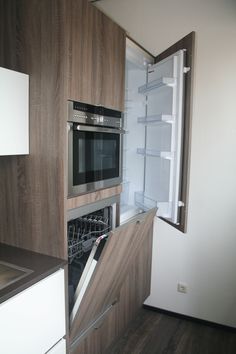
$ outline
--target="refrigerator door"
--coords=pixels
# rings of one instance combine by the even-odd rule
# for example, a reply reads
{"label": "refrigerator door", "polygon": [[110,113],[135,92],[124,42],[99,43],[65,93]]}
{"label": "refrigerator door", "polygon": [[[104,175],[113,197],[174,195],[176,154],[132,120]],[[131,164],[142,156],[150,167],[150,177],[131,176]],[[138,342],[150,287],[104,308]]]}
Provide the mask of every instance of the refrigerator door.
{"label": "refrigerator door", "polygon": [[156,213],[156,208],[145,213],[139,214],[129,222],[117,228],[109,234],[108,239],[98,260],[94,267],[94,262],[92,262],[92,274],[77,309],[73,314],[73,319],[70,330],[70,345],[72,349],[77,346],[81,339],[85,337],[95,327],[97,322],[106,315],[119,298],[119,293],[130,266],[134,261],[137,254],[143,242],[147,239],[152,229],[153,219]]}
{"label": "refrigerator door", "polygon": [[136,151],[145,156],[145,173],[144,194],[146,198],[150,198],[157,201],[158,211],[157,215],[165,218],[173,223],[178,224],[179,207],[181,206],[180,195],[181,173],[181,160],[183,129],[183,106],[184,84],[184,50],[181,50],[154,65],[149,67],[147,83],[139,88],[139,92],[147,96],[147,112],[146,117],[143,117],[141,123],[145,123],[145,148]]}

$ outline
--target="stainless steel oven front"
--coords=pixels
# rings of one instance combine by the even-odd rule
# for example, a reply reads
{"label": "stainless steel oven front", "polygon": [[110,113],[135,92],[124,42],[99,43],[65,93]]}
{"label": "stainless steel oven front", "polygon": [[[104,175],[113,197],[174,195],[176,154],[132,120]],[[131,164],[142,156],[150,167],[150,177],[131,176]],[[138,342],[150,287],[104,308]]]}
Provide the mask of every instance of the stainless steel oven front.
{"label": "stainless steel oven front", "polygon": [[95,106],[78,102],[69,101],[68,108],[68,196],[70,197],[108,187],[120,184],[122,180],[122,154],[123,116],[121,112],[109,109],[99,106]]}

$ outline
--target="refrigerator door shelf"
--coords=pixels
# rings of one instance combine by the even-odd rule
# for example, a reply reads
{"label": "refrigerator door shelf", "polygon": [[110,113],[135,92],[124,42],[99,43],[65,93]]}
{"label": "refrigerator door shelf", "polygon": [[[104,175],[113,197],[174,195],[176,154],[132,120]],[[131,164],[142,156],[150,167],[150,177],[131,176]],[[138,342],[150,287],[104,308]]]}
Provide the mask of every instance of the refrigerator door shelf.
{"label": "refrigerator door shelf", "polygon": [[171,124],[174,122],[175,118],[175,116],[173,115],[164,114],[160,113],[161,114],[146,116],[142,117],[138,117],[137,122],[145,125],[154,124]]}
{"label": "refrigerator door shelf", "polygon": [[149,82],[148,83],[143,85],[138,88],[138,92],[145,95],[154,94],[158,92],[158,88],[159,89],[163,87],[168,86],[172,87],[176,85],[176,79],[171,77],[161,77],[157,79]]}
{"label": "refrigerator door shelf", "polygon": [[145,156],[160,157],[158,158],[170,159],[170,160],[174,158],[174,152],[163,151],[153,150],[151,149],[137,148],[137,153]]}
{"label": "refrigerator door shelf", "polygon": [[149,210],[150,209],[155,208],[157,205],[157,201],[154,200],[146,196],[145,195],[143,192],[135,192],[135,202],[136,206],[140,208],[145,211]]}

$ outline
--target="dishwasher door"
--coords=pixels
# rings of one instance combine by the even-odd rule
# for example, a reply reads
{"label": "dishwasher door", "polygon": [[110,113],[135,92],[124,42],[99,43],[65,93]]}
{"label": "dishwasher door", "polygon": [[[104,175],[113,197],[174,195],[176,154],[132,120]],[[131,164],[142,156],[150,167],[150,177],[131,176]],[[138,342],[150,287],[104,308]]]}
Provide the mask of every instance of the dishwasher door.
{"label": "dishwasher door", "polygon": [[70,330],[70,345],[72,349],[96,326],[98,321],[106,315],[112,307],[118,300],[119,292],[129,269],[133,263],[138,252],[142,244],[152,230],[153,219],[156,214],[156,207],[144,213],[138,215],[130,221],[110,232],[106,243],[91,276],[79,305],[73,317]]}

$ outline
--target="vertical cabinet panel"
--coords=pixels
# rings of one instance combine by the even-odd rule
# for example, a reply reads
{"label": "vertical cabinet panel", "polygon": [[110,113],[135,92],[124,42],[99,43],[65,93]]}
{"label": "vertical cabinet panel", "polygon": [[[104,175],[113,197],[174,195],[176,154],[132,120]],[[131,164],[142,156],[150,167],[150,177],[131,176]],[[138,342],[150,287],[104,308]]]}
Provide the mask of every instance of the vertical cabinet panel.
{"label": "vertical cabinet panel", "polygon": [[101,71],[102,69],[101,78],[101,104],[107,107],[115,108],[116,109],[122,111],[124,110],[124,93],[125,71],[125,31],[116,24],[106,16],[102,13],[101,36],[101,44],[100,49],[102,50],[101,55]]}
{"label": "vertical cabinet panel", "polygon": [[68,98],[74,100],[80,101],[93,104],[99,104],[101,95],[100,91],[101,73],[100,39],[102,14],[93,6],[84,0],[72,1],[68,1],[68,14],[69,36],[69,68],[69,89]]}
{"label": "vertical cabinet panel", "polygon": [[125,32],[111,20],[96,8],[84,0],[73,1],[71,0],[68,13],[69,31],[69,48],[68,65],[69,89],[68,98],[74,100],[97,105],[102,105],[119,110],[123,110],[124,98],[125,52]]}

